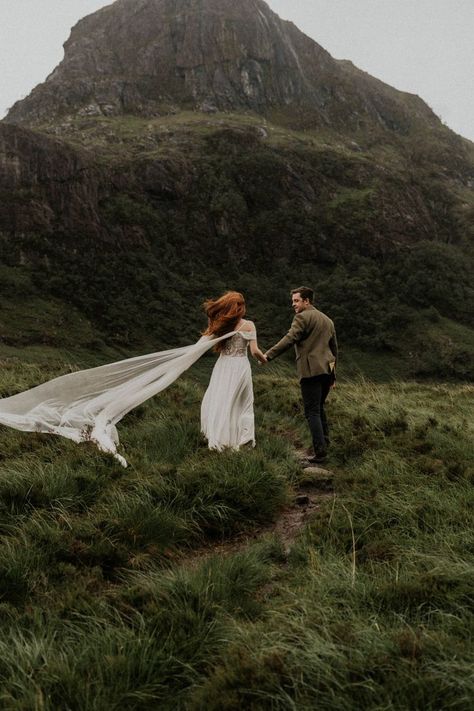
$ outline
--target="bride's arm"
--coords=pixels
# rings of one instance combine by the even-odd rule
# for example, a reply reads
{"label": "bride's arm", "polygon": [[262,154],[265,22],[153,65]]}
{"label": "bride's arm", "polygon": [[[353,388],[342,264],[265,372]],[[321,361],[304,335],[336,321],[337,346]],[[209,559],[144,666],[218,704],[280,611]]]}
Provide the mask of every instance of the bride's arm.
{"label": "bride's arm", "polygon": [[252,338],[249,343],[250,351],[252,356],[258,360],[262,364],[267,362],[264,353],[259,349],[256,334],[256,329],[254,324],[250,321],[246,321],[244,327],[240,330],[247,332],[251,332],[255,334],[255,338]]}
{"label": "bride's arm", "polygon": [[256,340],[252,340],[251,342],[250,340],[250,349],[252,356],[256,358],[261,364],[263,364],[267,362],[267,360],[264,354],[259,348]]}

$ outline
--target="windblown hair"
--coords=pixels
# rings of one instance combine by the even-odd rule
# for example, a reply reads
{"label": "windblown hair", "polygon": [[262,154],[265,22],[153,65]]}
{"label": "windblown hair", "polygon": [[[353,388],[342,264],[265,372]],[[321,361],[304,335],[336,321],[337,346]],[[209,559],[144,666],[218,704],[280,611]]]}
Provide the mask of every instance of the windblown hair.
{"label": "windblown hair", "polygon": [[[208,335],[214,337],[218,337],[235,330],[236,326],[246,313],[245,302],[243,295],[235,291],[228,291],[218,298],[214,300],[210,299],[205,301],[203,305],[204,310],[208,318],[208,326],[202,335]],[[224,348],[225,340],[213,347],[216,352],[220,352]]]}

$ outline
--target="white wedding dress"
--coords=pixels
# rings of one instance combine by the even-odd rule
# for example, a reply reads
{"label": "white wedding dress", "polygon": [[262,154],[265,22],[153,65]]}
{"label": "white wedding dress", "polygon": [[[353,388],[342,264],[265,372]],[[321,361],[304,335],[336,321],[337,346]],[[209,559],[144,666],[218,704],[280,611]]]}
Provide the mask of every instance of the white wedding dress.
{"label": "white wedding dress", "polygon": [[[116,425],[129,411],[166,388],[206,352],[221,340],[230,339],[237,333],[233,331],[218,338],[203,337],[193,345],[154,353],[64,375],[13,396],[0,399],[0,424],[24,431],[56,434],[78,442],[90,441],[97,445],[100,450],[111,453],[123,466],[127,466],[126,460],[117,451],[119,440]],[[227,393],[219,395],[214,388],[212,399],[213,403],[222,404],[219,417],[222,421],[219,426],[215,420],[206,427],[214,442],[232,446],[230,439],[220,440],[221,433],[234,431],[236,427],[240,433],[238,442],[244,437],[244,431],[253,429],[249,417],[249,381],[251,389],[250,373],[244,376],[244,370],[250,366],[246,357],[230,357],[229,361],[235,364],[234,369],[224,365],[229,380],[221,379]],[[224,426],[225,417],[232,418],[232,425]],[[227,396],[232,393],[232,402],[227,405]],[[238,342],[249,336],[241,334]],[[214,376],[218,378],[219,368]]]}
{"label": "white wedding dress", "polygon": [[249,342],[256,339],[256,333],[252,331],[238,331],[227,340],[214,367],[208,387],[203,399],[201,409],[201,430],[206,437],[210,449],[221,450],[226,447],[237,449],[243,445],[249,443],[255,446],[255,436],[253,402],[253,388],[250,364],[247,354]]}

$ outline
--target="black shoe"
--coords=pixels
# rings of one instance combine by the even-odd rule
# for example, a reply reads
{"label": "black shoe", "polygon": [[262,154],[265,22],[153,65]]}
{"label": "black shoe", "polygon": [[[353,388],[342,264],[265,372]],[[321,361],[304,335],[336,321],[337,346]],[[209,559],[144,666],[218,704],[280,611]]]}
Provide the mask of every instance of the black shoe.
{"label": "black shoe", "polygon": [[327,454],[325,453],[321,453],[307,458],[307,462],[311,464],[318,464],[323,463],[325,462],[327,458]]}

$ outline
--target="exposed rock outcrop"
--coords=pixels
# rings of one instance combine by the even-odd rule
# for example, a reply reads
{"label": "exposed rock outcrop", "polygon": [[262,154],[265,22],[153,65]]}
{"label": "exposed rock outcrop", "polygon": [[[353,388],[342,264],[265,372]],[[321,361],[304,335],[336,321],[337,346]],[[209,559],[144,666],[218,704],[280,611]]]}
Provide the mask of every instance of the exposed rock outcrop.
{"label": "exposed rock outcrop", "polygon": [[[247,109],[262,113],[279,109],[289,122],[353,129],[370,125],[405,133],[417,118],[437,123],[436,117],[418,97],[401,93],[357,70],[349,63],[336,61],[321,47],[290,22],[283,21],[261,0],[118,0],[113,4],[81,20],[73,29],[65,46],[65,58],[43,84],[35,88],[30,96],[14,105],[7,117],[8,122],[47,123],[57,115],[115,115],[124,113],[154,115],[185,107],[205,111]],[[295,106],[301,107],[298,116],[294,114]]]}
{"label": "exposed rock outcrop", "polygon": [[0,230],[14,234],[38,231],[44,234],[72,229],[75,233],[95,233],[99,228],[99,219],[97,213],[100,186],[104,184],[104,176],[85,155],[46,136],[20,127],[0,123]]}

